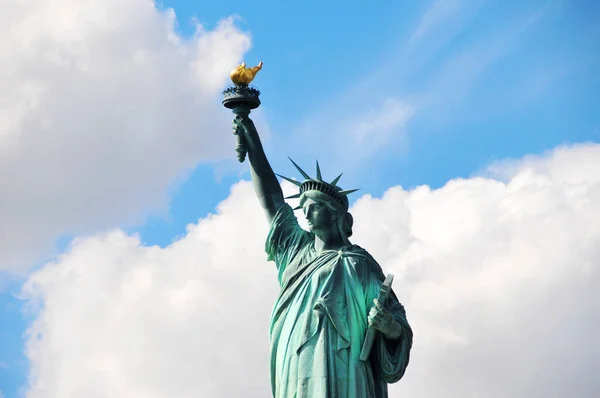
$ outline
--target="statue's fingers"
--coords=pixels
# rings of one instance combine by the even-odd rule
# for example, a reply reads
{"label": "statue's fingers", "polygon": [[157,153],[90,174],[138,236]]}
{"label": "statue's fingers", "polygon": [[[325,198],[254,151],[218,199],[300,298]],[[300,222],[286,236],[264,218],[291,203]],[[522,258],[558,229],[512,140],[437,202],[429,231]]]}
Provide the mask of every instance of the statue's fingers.
{"label": "statue's fingers", "polygon": [[381,328],[381,324],[377,319],[373,319],[372,323],[371,321],[371,326],[376,329],[379,330]]}
{"label": "statue's fingers", "polygon": [[233,124],[237,126],[239,128],[244,128],[244,125],[243,120],[240,116],[236,116],[233,120]]}
{"label": "statue's fingers", "polygon": [[378,301],[380,300],[374,299],[373,301],[375,305],[380,311],[384,310],[384,309],[383,305]]}
{"label": "statue's fingers", "polygon": [[237,122],[242,126],[244,126],[249,124],[252,122],[250,118],[246,116],[238,115],[236,115],[235,118],[236,122]]}
{"label": "statue's fingers", "polygon": [[385,318],[383,314],[379,312],[374,316],[374,319],[378,322],[382,322]]}
{"label": "statue's fingers", "polygon": [[382,309],[382,312],[387,315],[387,316],[392,317],[392,313],[388,307],[386,306],[385,305]]}

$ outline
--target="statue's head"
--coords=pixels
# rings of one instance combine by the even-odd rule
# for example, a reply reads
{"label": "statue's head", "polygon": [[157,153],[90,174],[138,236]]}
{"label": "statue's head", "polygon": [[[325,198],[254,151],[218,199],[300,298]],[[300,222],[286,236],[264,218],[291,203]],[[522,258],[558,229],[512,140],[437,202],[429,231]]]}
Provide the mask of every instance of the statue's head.
{"label": "statue's head", "polygon": [[352,229],[353,219],[350,213],[342,207],[337,206],[336,202],[331,200],[331,198],[319,191],[314,190],[303,193],[300,197],[300,205],[303,211],[305,218],[307,219],[310,231],[317,234],[320,232],[337,230],[345,241],[352,235]]}
{"label": "statue's head", "polygon": [[312,232],[316,233],[335,230],[339,231],[341,237],[346,241],[352,234],[352,229],[353,219],[351,215],[348,211],[349,205],[347,195],[358,190],[356,189],[343,191],[337,184],[342,175],[341,174],[329,184],[322,179],[320,168],[318,162],[316,163],[317,175],[315,179],[310,177],[294,162],[290,159],[295,166],[305,179],[302,183],[280,175],[280,177],[289,181],[300,187],[300,192],[287,198],[299,198],[301,204],[293,210],[302,209],[306,218],[309,223],[309,227]]}

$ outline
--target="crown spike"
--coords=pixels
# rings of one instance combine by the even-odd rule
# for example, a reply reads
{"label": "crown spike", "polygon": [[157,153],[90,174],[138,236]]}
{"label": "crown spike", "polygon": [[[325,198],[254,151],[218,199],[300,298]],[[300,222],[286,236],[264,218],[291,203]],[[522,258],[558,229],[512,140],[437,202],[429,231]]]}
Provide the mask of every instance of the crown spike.
{"label": "crown spike", "polygon": [[302,194],[303,193],[300,193],[293,195],[283,198],[286,199],[294,199],[299,198]]}
{"label": "crown spike", "polygon": [[276,173],[275,174],[281,178],[282,178],[290,182],[299,187],[302,185],[301,183],[297,181],[292,179]]}
{"label": "crown spike", "polygon": [[323,181],[319,164],[317,159],[316,164],[316,176],[318,180]]}
{"label": "crown spike", "polygon": [[353,189],[349,190],[339,191],[338,193],[341,195],[347,196],[349,194],[359,190],[360,188],[356,189]]}
{"label": "crown spike", "polygon": [[290,157],[289,159],[297,169],[303,176],[306,180],[310,180],[311,178],[308,174],[301,169]]}
{"label": "crown spike", "polygon": [[335,187],[337,183],[340,179],[342,177],[343,173],[340,174],[340,175],[333,180],[330,184],[331,185]]}

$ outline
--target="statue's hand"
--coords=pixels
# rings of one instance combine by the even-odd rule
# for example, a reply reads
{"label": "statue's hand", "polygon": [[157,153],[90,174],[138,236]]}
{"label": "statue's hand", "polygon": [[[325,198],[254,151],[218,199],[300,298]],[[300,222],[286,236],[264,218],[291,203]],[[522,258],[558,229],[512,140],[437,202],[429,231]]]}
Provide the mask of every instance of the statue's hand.
{"label": "statue's hand", "polygon": [[237,116],[233,119],[233,126],[234,134],[241,134],[244,139],[248,142],[253,143],[258,138],[258,134],[255,126],[252,120],[249,117]]}
{"label": "statue's hand", "polygon": [[368,316],[368,322],[370,326],[372,326],[379,331],[384,334],[384,336],[390,339],[396,339],[400,337],[402,333],[402,327],[393,317],[389,311],[376,299],[373,299],[374,305],[371,309]]}

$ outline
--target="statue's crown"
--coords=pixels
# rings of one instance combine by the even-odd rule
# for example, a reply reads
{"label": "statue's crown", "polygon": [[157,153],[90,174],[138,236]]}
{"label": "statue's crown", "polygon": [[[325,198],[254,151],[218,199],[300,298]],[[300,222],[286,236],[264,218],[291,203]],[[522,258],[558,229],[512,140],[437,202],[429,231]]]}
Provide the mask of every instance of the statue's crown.
{"label": "statue's crown", "polygon": [[[348,210],[349,206],[347,195],[358,190],[359,189],[343,190],[336,185],[343,173],[341,174],[329,183],[325,182],[322,177],[318,161],[316,163],[316,170],[317,176],[313,179],[305,172],[290,158],[292,163],[305,179],[303,183],[278,174],[276,175],[290,182],[299,187],[299,193],[285,198],[288,199],[299,198],[304,192],[315,190],[325,194],[332,198],[336,202],[346,211]],[[301,205],[293,209],[295,210],[300,209]]]}

